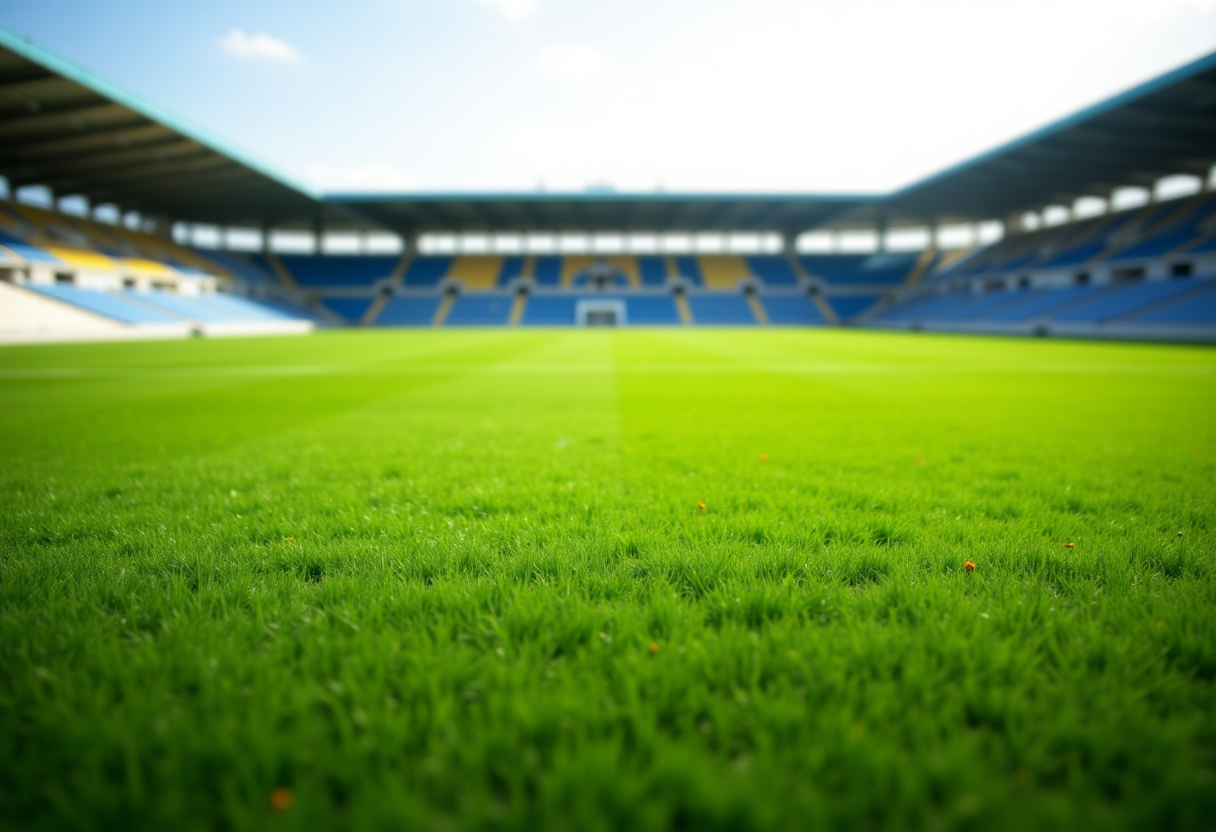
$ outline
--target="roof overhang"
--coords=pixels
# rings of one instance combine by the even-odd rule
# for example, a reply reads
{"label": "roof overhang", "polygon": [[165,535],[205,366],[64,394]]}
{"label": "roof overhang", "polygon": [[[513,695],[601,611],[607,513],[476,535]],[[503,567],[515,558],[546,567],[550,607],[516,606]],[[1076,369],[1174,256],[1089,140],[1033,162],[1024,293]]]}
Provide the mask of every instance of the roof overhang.
{"label": "roof overhang", "polygon": [[1107,197],[1118,187],[1130,185],[1150,186],[1162,177],[1183,173],[1206,177],[1216,161],[1216,57],[1216,52],[890,195],[883,206],[888,219],[895,222],[957,222],[999,218],[1056,204],[1067,205],[1085,196]]}
{"label": "roof overhang", "polygon": [[327,194],[321,198],[326,205],[339,205],[368,221],[408,236],[429,232],[539,232],[546,233],[595,232],[766,231],[789,234],[828,224],[879,199],[872,196],[848,195],[666,194],[617,194],[613,193],[539,194],[393,195]]}
{"label": "roof overhang", "polygon": [[386,229],[409,236],[429,232],[587,232],[774,231],[789,235],[819,228],[854,228],[989,220],[1110,191],[1126,184],[1148,184],[1173,173],[1206,174],[1216,161],[1216,53],[1201,59],[987,153],[888,195],[596,193],[463,194],[319,194],[249,155],[0,27],[0,171],[14,187],[45,184],[59,195],[80,194],[90,200],[169,219],[229,226],[341,230]]}
{"label": "roof overhang", "polygon": [[202,222],[255,225],[316,215],[319,207],[314,193],[274,169],[176,117],[54,55],[10,31],[0,28],[0,171],[9,181],[11,189],[34,184],[48,187],[58,195],[82,195],[95,204],[112,203],[147,215]]}

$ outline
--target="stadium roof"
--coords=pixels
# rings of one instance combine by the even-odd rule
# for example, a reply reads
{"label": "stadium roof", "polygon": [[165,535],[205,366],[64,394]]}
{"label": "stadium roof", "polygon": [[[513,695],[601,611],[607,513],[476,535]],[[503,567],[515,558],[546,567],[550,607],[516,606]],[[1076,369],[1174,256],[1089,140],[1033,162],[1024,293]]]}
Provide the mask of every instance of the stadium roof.
{"label": "stadium roof", "polygon": [[0,171],[9,181],[11,190],[30,184],[44,185],[61,194],[81,194],[95,203],[111,202],[147,214],[231,224],[251,224],[312,215],[319,209],[313,193],[259,161],[129,93],[52,54],[7,29],[0,27]]}
{"label": "stadium roof", "polygon": [[325,195],[324,202],[338,204],[376,224],[404,234],[441,231],[454,232],[514,231],[530,232],[592,231],[759,230],[795,233],[827,224],[881,198],[869,196],[841,195],[670,194],[617,194],[612,192],[572,194],[391,195]]}
{"label": "stadium roof", "polygon": [[537,193],[521,194],[320,194],[220,140],[0,27],[0,171],[13,189],[42,184],[60,195],[81,194],[96,204],[109,202],[150,216],[227,226],[340,229],[381,228],[408,235],[422,232],[755,230],[793,233],[823,227],[861,227],[988,220],[1111,191],[1122,185],[1145,184],[1174,173],[1206,174],[1216,160],[1216,53],[889,195]]}
{"label": "stadium roof", "polygon": [[1002,217],[1010,213],[1036,210],[1050,204],[1069,204],[1081,196],[1107,196],[1117,187],[1129,185],[1150,186],[1160,178],[1184,172],[1205,177],[1216,162],[1216,52],[908,187],[884,199],[883,208],[892,220],[966,221]]}

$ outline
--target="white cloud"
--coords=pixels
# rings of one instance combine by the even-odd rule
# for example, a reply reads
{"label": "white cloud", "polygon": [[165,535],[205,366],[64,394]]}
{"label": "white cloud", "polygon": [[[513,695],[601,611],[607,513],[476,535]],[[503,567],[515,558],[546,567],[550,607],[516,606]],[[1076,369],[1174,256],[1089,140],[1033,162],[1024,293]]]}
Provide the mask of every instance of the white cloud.
{"label": "white cloud", "polygon": [[546,48],[539,56],[538,63],[545,72],[569,80],[586,80],[600,76],[605,68],[604,56],[595,48],[587,45],[566,45]]}
{"label": "white cloud", "polygon": [[239,58],[288,63],[302,63],[303,57],[295,48],[283,41],[262,33],[249,34],[239,28],[233,28],[219,43],[224,52]]}
{"label": "white cloud", "polygon": [[310,165],[305,176],[310,183],[322,191],[336,192],[343,191],[359,191],[397,192],[410,190],[415,187],[415,182],[391,163],[383,162],[359,166],[335,166],[320,164]]}
{"label": "white cloud", "polygon": [[538,0],[477,0],[482,5],[494,9],[508,19],[519,19],[533,15],[539,8]]}

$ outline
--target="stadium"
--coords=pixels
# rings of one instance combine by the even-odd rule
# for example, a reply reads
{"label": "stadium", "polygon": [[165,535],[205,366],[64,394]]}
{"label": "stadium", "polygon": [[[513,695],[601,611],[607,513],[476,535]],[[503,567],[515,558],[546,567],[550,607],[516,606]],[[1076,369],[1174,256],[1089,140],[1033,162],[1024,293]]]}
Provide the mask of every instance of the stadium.
{"label": "stadium", "polygon": [[0,618],[0,829],[401,829],[1204,828],[1216,811],[1216,53],[1212,53],[930,176],[887,193],[333,191],[308,184],[7,28],[0,27]]}

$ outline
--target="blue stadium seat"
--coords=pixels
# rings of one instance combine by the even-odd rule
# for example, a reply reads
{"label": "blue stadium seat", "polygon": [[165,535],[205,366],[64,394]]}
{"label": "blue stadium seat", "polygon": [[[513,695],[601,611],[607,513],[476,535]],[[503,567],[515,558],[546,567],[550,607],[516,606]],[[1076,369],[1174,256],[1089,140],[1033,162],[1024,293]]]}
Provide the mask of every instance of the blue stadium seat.
{"label": "blue stadium seat", "polygon": [[1009,291],[1002,290],[974,296],[971,301],[954,307],[936,316],[934,320],[941,322],[960,321],[968,321],[980,318],[989,313],[1014,304],[1025,299],[1026,291]]}
{"label": "blue stadium seat", "polygon": [[770,323],[776,325],[822,325],[826,322],[819,308],[807,294],[798,294],[796,295],[783,295],[761,296],[760,299]]}
{"label": "blue stadium seat", "polygon": [[379,326],[423,326],[431,324],[442,301],[441,297],[395,297],[388,300],[376,318],[374,325]]}
{"label": "blue stadium seat", "polygon": [[627,307],[626,312],[628,325],[679,325],[681,321],[674,299],[671,295],[635,295],[625,297]]}
{"label": "blue stadium seat", "polygon": [[575,317],[577,299],[572,296],[531,296],[527,303],[520,323],[524,325],[538,325],[551,326],[572,325],[576,323]]}
{"label": "blue stadium seat", "polygon": [[329,322],[323,316],[303,306],[290,301],[277,298],[260,298],[256,300],[257,304],[279,312],[289,318],[309,320],[319,324],[323,324]]}
{"label": "blue stadium seat", "polygon": [[500,287],[506,286],[510,281],[519,277],[522,275],[525,259],[523,256],[509,256],[504,258],[497,278],[496,285]]}
{"label": "blue stadium seat", "polygon": [[60,301],[71,304],[96,314],[129,324],[148,324],[181,323],[183,318],[150,307],[108,292],[80,289],[71,286],[59,284],[47,286],[26,283],[24,287]]}
{"label": "blue stadium seat", "polygon": [[556,287],[560,285],[562,268],[562,258],[558,256],[539,256],[535,258],[534,273],[534,282],[539,286]]}
{"label": "blue stadium seat", "polygon": [[60,263],[59,259],[45,251],[1,230],[0,231],[0,244],[25,260],[36,262]]}
{"label": "blue stadium seat", "polygon": [[1205,280],[1197,290],[1162,306],[1158,306],[1148,311],[1130,318],[1127,322],[1138,324],[1165,324],[1216,325],[1216,280]]}
{"label": "blue stadium seat", "polygon": [[195,302],[215,309],[236,319],[255,320],[308,320],[308,315],[298,314],[294,315],[277,308],[267,306],[255,300],[223,293],[199,295]]}
{"label": "blue stadium seat", "polygon": [[220,323],[229,322],[238,319],[231,314],[226,313],[202,303],[197,302],[192,298],[169,294],[161,291],[150,291],[144,292],[128,289],[123,294],[130,300],[150,305],[182,318],[205,323]]}
{"label": "blue stadium seat", "polygon": [[321,296],[319,299],[324,306],[345,320],[351,323],[358,323],[363,317],[373,302],[374,298],[353,297],[333,297]]}
{"label": "blue stadium seat", "polygon": [[1022,298],[1010,304],[983,314],[982,320],[1000,323],[1020,323],[1044,316],[1053,310],[1070,304],[1102,291],[1102,287],[1086,285],[1051,289],[1038,289],[1021,291]]}
{"label": "blue stadium seat", "polygon": [[781,256],[748,256],[745,260],[753,274],[760,278],[763,284],[770,287],[791,287],[797,285],[797,276],[787,259]]}
{"label": "blue stadium seat", "polygon": [[1141,307],[1160,302],[1193,289],[1196,283],[1188,279],[1181,280],[1140,282],[1122,285],[1096,295],[1092,298],[1052,315],[1051,320],[1059,322],[1100,322],[1132,313]]}
{"label": "blue stadium seat", "polygon": [[418,256],[411,261],[404,275],[403,284],[410,288],[431,288],[437,285],[448,273],[454,258],[446,256]]}
{"label": "blue stadium seat", "polygon": [[198,255],[222,267],[235,276],[249,283],[278,285],[280,281],[268,265],[260,265],[251,258],[236,253],[196,249]]}
{"label": "blue stadium seat", "polygon": [[690,281],[696,286],[704,286],[704,279],[697,258],[692,256],[678,256],[673,258],[679,275]]}
{"label": "blue stadium seat", "polygon": [[322,287],[346,287],[369,286],[377,280],[390,276],[401,258],[393,256],[286,255],[280,255],[280,260],[299,286]]}
{"label": "blue stadium seat", "polygon": [[664,258],[659,256],[638,256],[637,261],[639,266],[641,286],[662,287],[667,281],[667,272]]}
{"label": "blue stadium seat", "polygon": [[1110,257],[1108,261],[1112,263],[1148,259],[1162,256],[1193,241],[1200,233],[1200,226],[1210,217],[1216,214],[1216,197],[1208,197],[1204,202],[1186,213],[1176,221],[1159,230],[1148,238]]}
{"label": "blue stadium seat", "polygon": [[897,285],[902,283],[914,266],[920,254],[915,253],[852,255],[801,255],[799,261],[810,276],[821,278],[831,285]]}
{"label": "blue stadium seat", "polygon": [[968,292],[960,292],[951,294],[925,296],[914,298],[886,309],[874,316],[875,321],[912,323],[917,321],[932,320],[954,307],[973,301],[976,296]]}
{"label": "blue stadium seat", "polygon": [[514,298],[509,295],[477,294],[460,294],[449,312],[445,324],[455,326],[486,326],[505,325],[508,320]]}
{"label": "blue stadium seat", "polygon": [[849,320],[857,316],[874,305],[879,297],[874,295],[864,296],[842,296],[825,298],[841,320]]}
{"label": "blue stadium seat", "polygon": [[687,299],[694,324],[733,325],[756,324],[756,318],[745,297],[739,294],[699,295],[690,294]]}

